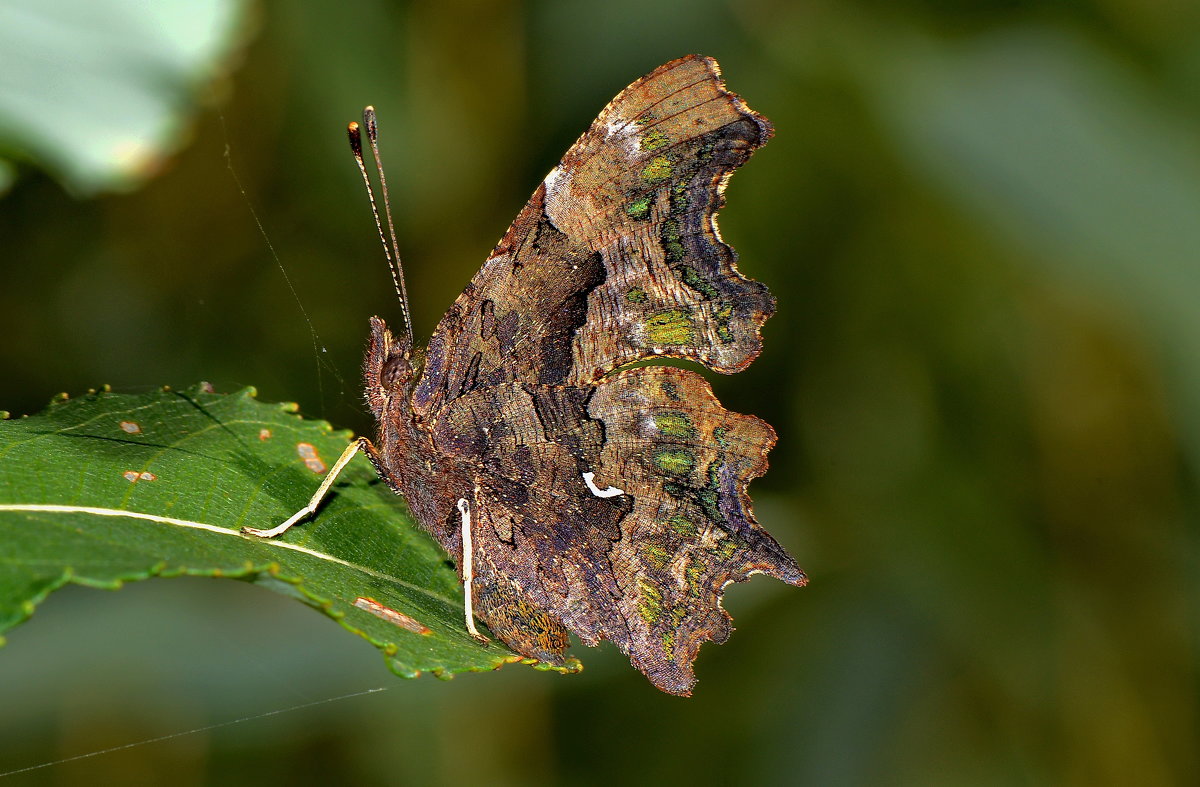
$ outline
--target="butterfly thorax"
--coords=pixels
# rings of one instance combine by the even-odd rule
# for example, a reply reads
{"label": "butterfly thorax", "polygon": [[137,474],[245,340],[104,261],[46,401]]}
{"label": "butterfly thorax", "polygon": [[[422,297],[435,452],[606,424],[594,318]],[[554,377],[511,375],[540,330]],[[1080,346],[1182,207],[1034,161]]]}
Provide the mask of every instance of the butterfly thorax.
{"label": "butterfly thorax", "polygon": [[379,455],[373,459],[381,476],[395,492],[405,499],[413,516],[423,528],[430,532],[457,562],[461,556],[461,541],[458,535],[459,516],[456,507],[457,498],[470,495],[472,482],[459,463],[450,461],[434,448],[429,426],[413,411],[410,398],[417,376],[411,340],[408,336],[395,337],[381,318],[372,317],[371,333],[364,365],[365,391],[368,404],[378,423],[378,431],[375,443]]}

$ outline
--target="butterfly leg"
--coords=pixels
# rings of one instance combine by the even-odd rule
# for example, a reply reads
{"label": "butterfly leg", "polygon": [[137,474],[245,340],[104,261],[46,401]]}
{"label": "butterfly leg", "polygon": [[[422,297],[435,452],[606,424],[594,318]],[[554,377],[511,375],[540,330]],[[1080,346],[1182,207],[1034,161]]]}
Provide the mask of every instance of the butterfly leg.
{"label": "butterfly leg", "polygon": [[288,519],[276,527],[265,529],[242,527],[243,533],[264,538],[271,538],[279,536],[299,521],[315,513],[319,505],[340,473],[360,449],[374,461],[377,451],[368,438],[360,437],[349,445],[338,459],[308,503]]}
{"label": "butterfly leg", "polygon": [[472,594],[473,570],[473,549],[471,535],[471,511],[469,502],[464,498],[460,498],[457,502],[457,507],[461,515],[463,558],[464,597],[464,608],[467,631],[476,639],[482,642],[491,641],[486,637],[477,630],[474,621]]}

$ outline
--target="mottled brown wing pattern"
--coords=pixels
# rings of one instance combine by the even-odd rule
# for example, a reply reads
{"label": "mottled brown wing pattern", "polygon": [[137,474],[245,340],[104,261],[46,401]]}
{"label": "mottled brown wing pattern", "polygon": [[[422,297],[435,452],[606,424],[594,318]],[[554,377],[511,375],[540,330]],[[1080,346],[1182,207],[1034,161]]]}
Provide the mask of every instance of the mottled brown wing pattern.
{"label": "mottled brown wing pattern", "polygon": [[[553,387],[515,382],[460,397],[440,413],[433,427],[436,448],[476,467],[475,505],[478,516],[475,533],[477,611],[503,640],[522,652],[558,662],[566,641],[557,628],[514,606],[515,598],[559,621],[589,645],[605,638],[617,644],[661,689],[685,694],[694,682],[691,664],[703,640],[724,641],[730,620],[719,604],[725,586],[760,571],[798,585],[805,578],[788,555],[754,520],[746,490],[749,480],[763,473],[775,432],[760,419],[723,410],[703,377],[667,366],[630,369],[593,387]],[[617,486],[625,493],[602,498],[589,489],[582,474],[591,471],[597,488]]]}
{"label": "mottled brown wing pattern", "polygon": [[789,555],[754,519],[746,485],[767,470],[766,455],[776,441],[774,430],[759,418],[725,411],[702,376],[671,367],[645,367],[628,370],[599,384],[588,403],[589,416],[603,424],[606,436],[597,473],[604,482],[617,485],[633,499],[633,511],[622,523],[623,549],[613,553],[614,568],[623,591],[618,607],[632,635],[627,650],[636,665],[661,687],[679,694],[694,683],[691,664],[703,640],[724,641],[730,630],[730,617],[720,605],[726,584],[745,580],[753,573],[764,573],[793,584],[803,584],[806,578]]}
{"label": "mottled brown wing pattern", "polygon": [[547,384],[565,384],[571,373],[571,346],[576,332],[586,319],[587,296],[604,278],[604,269],[599,254],[577,244],[552,225],[542,211],[543,187],[539,187],[490,258],[441,320],[426,350],[423,375],[413,394],[413,408],[419,413],[432,413],[451,400],[481,388],[516,380]]}
{"label": "mottled brown wing pattern", "polygon": [[[546,178],[482,268],[441,321],[426,351],[422,377],[412,393],[411,414],[458,479],[473,478],[472,489],[444,489],[444,498],[467,497],[471,505],[474,609],[495,634],[521,654],[561,663],[569,630],[587,644],[613,640],[660,689],[686,695],[694,681],[691,664],[703,640],[723,641],[731,627],[720,600],[725,586],[759,571],[799,585],[805,577],[785,551],[753,519],[746,484],[763,473],[776,435],[764,421],[726,411],[696,373],[667,367],[617,368],[655,355],[688,358],[727,374],[743,368],[761,351],[760,328],[775,307],[767,288],[738,274],[733,252],[721,240],[714,221],[726,180],[771,135],[770,125],[724,88],[715,61],[694,55],[664,65],[620,93]],[[448,537],[431,512],[431,528]]]}
{"label": "mottled brown wing pattern", "polygon": [[[517,650],[553,662],[560,661],[567,641],[540,623],[531,626],[526,612],[512,613],[515,598],[547,611],[591,645],[604,635],[620,643],[629,640],[626,632],[614,637],[614,600],[621,596],[609,554],[622,537],[622,521],[631,510],[631,501],[623,496],[600,498],[589,493],[581,474],[598,465],[604,442],[603,425],[587,416],[587,402],[593,390],[515,382],[476,391],[459,398],[441,410],[431,425],[435,448],[474,469],[476,611],[500,638]],[[555,651],[545,644],[558,638],[562,645]]]}
{"label": "mottled brown wing pattern", "polygon": [[761,351],[760,328],[775,306],[765,287],[738,274],[733,253],[720,239],[715,219],[727,178],[772,134],[770,124],[724,88],[715,60],[691,56],[666,64],[622,91],[547,176],[474,279],[444,316],[428,346],[424,373],[412,399],[417,412],[431,413],[447,401],[475,389],[512,380],[550,384],[591,382],[618,366],[656,355],[691,358],[726,374],[742,369]]}
{"label": "mottled brown wing pattern", "polygon": [[545,214],[570,238],[590,238],[590,247],[600,253],[605,270],[605,280],[589,293],[586,323],[577,333],[572,349],[575,368],[571,382],[589,382],[621,365],[655,355],[690,358],[726,374],[742,369],[761,351],[760,327],[774,310],[774,301],[765,287],[738,274],[733,251],[722,241],[715,221],[728,177],[773,133],[769,123],[723,87],[715,61],[705,58],[686,58],[664,66],[626,90],[611,103],[545,181]]}

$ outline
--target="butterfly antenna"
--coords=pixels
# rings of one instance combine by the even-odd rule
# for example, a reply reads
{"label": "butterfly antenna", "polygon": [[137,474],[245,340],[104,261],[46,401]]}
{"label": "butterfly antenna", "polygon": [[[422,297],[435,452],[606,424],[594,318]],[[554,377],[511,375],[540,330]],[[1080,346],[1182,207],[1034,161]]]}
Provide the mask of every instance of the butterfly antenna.
{"label": "butterfly antenna", "polygon": [[[351,148],[367,191],[372,212],[392,277],[395,290],[399,299],[406,329],[411,345],[413,334],[410,313],[399,249],[391,213],[385,175],[379,153],[377,124],[374,108],[369,106],[364,109],[363,120],[378,173],[388,231],[386,236],[377,202],[364,161],[360,124],[356,122],[349,123],[347,131]],[[392,242],[389,247],[388,234]]]}

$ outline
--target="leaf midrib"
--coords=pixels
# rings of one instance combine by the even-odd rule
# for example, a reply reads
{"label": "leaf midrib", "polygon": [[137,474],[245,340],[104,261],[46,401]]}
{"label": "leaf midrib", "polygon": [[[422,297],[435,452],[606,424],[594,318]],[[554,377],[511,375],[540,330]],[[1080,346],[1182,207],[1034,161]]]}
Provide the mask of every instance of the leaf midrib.
{"label": "leaf midrib", "polygon": [[[0,504],[0,512],[59,513],[85,514],[94,516],[138,519],[175,526],[201,530],[240,539],[247,538],[236,531],[217,525],[118,509],[54,504]],[[261,540],[257,542],[265,546],[294,551],[346,567],[363,574],[408,588],[447,605],[456,606],[459,602],[407,581],[298,544],[276,540]]]}

